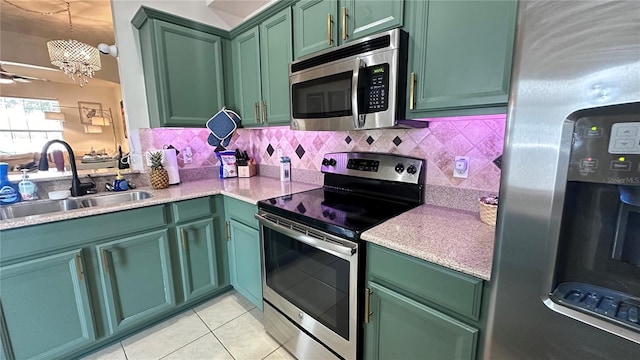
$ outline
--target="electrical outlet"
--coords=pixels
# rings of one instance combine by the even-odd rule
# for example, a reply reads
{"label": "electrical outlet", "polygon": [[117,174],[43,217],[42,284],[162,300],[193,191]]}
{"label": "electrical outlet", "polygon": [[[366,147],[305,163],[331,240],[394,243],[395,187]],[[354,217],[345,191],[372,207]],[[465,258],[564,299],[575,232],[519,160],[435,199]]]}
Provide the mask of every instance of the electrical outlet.
{"label": "electrical outlet", "polygon": [[469,157],[463,156],[455,156],[454,166],[453,173],[453,177],[458,178],[468,178],[469,164]]}
{"label": "electrical outlet", "polygon": [[193,155],[192,150],[190,146],[186,146],[183,153],[183,159],[185,164],[189,164],[193,162]]}

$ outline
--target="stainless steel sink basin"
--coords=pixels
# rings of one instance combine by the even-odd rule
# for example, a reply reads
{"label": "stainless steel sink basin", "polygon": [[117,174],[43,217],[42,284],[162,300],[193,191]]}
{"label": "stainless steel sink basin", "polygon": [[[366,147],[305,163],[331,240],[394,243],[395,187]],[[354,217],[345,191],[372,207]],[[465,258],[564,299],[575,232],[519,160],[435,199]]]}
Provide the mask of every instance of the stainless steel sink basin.
{"label": "stainless steel sink basin", "polygon": [[127,192],[117,193],[86,198],[79,198],[60,200],[40,200],[32,202],[25,202],[12,205],[8,205],[0,206],[0,220],[6,220],[29,216],[46,214],[83,208],[110,206],[118,205],[123,203],[151,198],[153,194],[143,191],[133,191]]}
{"label": "stainless steel sink basin", "polygon": [[88,207],[105,206],[118,205],[126,202],[143,200],[152,197],[152,194],[144,191],[134,191],[130,192],[125,192],[113,194],[99,196],[88,198],[76,199],[81,202],[82,207]]}
{"label": "stainless steel sink basin", "polygon": [[44,200],[32,202],[27,202],[10,205],[0,206],[0,220],[10,219],[34,215],[38,215],[69,210],[77,209],[82,206],[75,200],[71,199],[66,199],[64,200]]}

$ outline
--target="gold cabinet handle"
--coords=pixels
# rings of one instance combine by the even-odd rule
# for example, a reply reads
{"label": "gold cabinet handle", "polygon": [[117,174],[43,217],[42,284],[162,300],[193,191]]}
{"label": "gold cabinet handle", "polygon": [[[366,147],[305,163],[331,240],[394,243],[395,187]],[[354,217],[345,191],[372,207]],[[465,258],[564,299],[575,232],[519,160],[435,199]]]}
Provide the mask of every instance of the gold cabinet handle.
{"label": "gold cabinet handle", "polygon": [[267,116],[267,106],[265,101],[263,99],[262,101],[262,122],[265,123],[268,121]]}
{"label": "gold cabinet handle", "polygon": [[182,247],[185,251],[187,247],[186,241],[187,237],[187,233],[185,229],[183,228],[181,228],[181,239]]}
{"label": "gold cabinet handle", "polygon": [[225,222],[226,234],[226,240],[229,241],[230,239],[230,225],[228,221]]}
{"label": "gold cabinet handle", "polygon": [[368,288],[365,288],[365,299],[364,297],[365,302],[364,306],[365,310],[365,320],[364,318],[365,323],[369,323],[370,321],[370,316],[373,315],[370,309],[370,297],[373,292]]}
{"label": "gold cabinet handle", "polygon": [[415,74],[413,71],[410,75],[410,98],[409,109],[412,110],[414,109],[414,101],[415,85],[416,77],[415,79]]}
{"label": "gold cabinet handle", "polygon": [[332,17],[330,13],[328,15],[328,22],[327,27],[328,31],[327,36],[327,41],[328,45],[330,45],[334,42],[333,41],[331,37],[332,33]]}
{"label": "gold cabinet handle", "polygon": [[342,40],[346,40],[348,36],[347,35],[347,11],[346,7],[342,7]]}
{"label": "gold cabinet handle", "polygon": [[104,271],[107,275],[109,273],[109,269],[108,260],[107,254],[105,249],[101,249],[102,260],[103,262]]}
{"label": "gold cabinet handle", "polygon": [[258,123],[259,123],[259,105],[257,101],[256,103],[255,101],[254,106],[255,122]]}
{"label": "gold cabinet handle", "polygon": [[77,274],[79,281],[83,281],[84,277],[84,272],[82,264],[82,260],[80,254],[77,254],[75,257],[76,266],[77,272]]}

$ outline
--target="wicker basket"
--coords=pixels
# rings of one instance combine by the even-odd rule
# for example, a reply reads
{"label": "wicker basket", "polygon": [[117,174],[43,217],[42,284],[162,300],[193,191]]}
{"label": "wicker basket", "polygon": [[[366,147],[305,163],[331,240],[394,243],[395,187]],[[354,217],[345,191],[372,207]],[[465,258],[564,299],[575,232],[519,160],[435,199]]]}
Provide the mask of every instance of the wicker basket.
{"label": "wicker basket", "polygon": [[496,224],[497,213],[498,205],[486,204],[479,200],[479,208],[480,220],[485,223],[489,225],[495,226]]}

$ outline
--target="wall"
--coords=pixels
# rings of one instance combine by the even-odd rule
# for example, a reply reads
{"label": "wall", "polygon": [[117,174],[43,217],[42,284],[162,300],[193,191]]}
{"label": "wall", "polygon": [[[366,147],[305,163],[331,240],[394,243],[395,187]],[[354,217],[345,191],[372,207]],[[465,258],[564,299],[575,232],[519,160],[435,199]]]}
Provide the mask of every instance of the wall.
{"label": "wall", "polygon": [[116,146],[112,127],[103,127],[103,133],[97,134],[86,134],[80,120],[80,116],[78,108],[78,101],[87,102],[101,103],[103,111],[111,108],[115,126],[117,143],[122,145],[124,151],[128,151],[128,139],[124,138],[124,125],[120,111],[120,87],[116,84],[109,87],[87,86],[82,88],[76,84],[64,84],[52,82],[34,82],[28,83],[17,83],[10,85],[4,85],[0,87],[0,94],[7,97],[21,97],[47,99],[57,99],[66,118],[64,123],[63,138],[73,147],[75,154],[83,154],[90,151],[92,147],[96,150],[105,148],[108,153],[115,152]]}
{"label": "wall", "polygon": [[[427,159],[427,184],[494,192],[498,192],[500,179],[500,170],[492,161],[502,153],[504,139],[505,115],[488,115],[482,116],[433,119],[427,129],[401,129],[367,130],[344,132],[323,132],[293,131],[286,127],[272,127],[261,129],[238,129],[233,136],[228,149],[236,149],[245,150],[261,164],[277,166],[279,162],[275,150],[281,147],[285,155],[292,159],[292,179],[296,179],[296,169],[319,171],[323,156],[327,153],[339,151],[369,151],[395,153]],[[184,165],[179,155],[179,164],[184,168],[191,169],[218,166],[213,147],[207,144],[208,130],[193,128],[177,129],[162,128],[158,129],[139,129],[139,134],[142,151],[161,148],[170,144],[182,151],[187,146],[192,146],[194,163]],[[469,178],[465,179],[453,178],[453,160],[456,155],[470,156]],[[213,168],[211,176],[216,177]]]}

